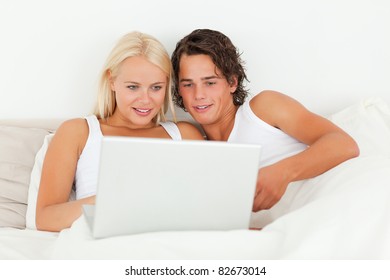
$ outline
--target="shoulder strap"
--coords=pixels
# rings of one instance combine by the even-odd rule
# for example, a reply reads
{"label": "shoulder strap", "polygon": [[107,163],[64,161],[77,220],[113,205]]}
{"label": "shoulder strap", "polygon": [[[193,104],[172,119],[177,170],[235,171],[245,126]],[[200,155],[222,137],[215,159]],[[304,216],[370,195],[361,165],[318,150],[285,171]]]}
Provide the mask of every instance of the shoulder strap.
{"label": "shoulder strap", "polygon": [[175,123],[173,122],[167,121],[169,122],[162,122],[159,124],[163,127],[173,140],[182,140],[181,134],[179,129]]}
{"label": "shoulder strap", "polygon": [[96,135],[102,136],[101,127],[100,129],[100,124],[96,116],[94,115],[88,115],[90,116],[86,116],[85,118],[87,121],[89,127],[90,133],[89,131],[90,135],[98,134]]}

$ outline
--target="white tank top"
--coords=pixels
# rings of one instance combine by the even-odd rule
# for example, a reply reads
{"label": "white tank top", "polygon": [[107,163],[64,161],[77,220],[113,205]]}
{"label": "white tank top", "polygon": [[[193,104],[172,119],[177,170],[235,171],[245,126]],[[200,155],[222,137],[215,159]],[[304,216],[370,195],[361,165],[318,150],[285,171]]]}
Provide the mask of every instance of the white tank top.
{"label": "white tank top", "polygon": [[307,148],[308,146],[278,129],[268,124],[256,116],[251,109],[249,105],[249,101],[248,101],[238,108],[235,118],[234,127],[228,139],[228,142],[237,143],[260,144],[262,147],[261,157],[259,167],[266,166],[276,162],[284,158],[291,156],[300,152]]}
{"label": "white tank top", "polygon": [[[94,195],[96,194],[99,160],[100,160],[100,153],[101,141],[103,137],[98,119],[94,114],[86,117],[89,128],[89,134],[84,148],[77,163],[74,185],[76,194],[76,199],[79,199]],[[173,140],[181,140],[182,138],[179,130],[176,124],[172,122],[162,122],[161,125],[167,132]]]}

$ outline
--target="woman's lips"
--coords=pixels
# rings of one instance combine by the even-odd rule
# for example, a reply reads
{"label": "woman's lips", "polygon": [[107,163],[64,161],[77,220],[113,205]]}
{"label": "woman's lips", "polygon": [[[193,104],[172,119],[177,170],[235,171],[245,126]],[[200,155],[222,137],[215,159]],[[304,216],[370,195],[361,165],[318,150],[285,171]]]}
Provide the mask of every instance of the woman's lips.
{"label": "woman's lips", "polygon": [[139,115],[144,116],[149,115],[152,110],[153,109],[139,108],[133,108],[135,112]]}

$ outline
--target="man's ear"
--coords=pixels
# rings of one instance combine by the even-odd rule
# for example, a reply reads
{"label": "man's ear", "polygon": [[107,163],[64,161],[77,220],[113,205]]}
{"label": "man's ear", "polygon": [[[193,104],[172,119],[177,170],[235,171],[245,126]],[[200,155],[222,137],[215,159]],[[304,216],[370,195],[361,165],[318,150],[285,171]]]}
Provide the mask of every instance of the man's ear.
{"label": "man's ear", "polygon": [[236,76],[232,76],[229,80],[229,82],[228,80],[231,89],[230,90],[231,93],[234,93],[236,90],[238,86],[238,80]]}

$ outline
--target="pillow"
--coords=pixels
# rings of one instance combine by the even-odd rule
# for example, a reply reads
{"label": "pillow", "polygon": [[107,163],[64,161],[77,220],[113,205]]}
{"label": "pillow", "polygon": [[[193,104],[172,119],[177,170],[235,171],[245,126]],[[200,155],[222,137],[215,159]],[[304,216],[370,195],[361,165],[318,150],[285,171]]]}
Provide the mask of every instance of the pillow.
{"label": "pillow", "polygon": [[49,134],[48,130],[36,128],[25,128],[13,126],[0,125],[0,227],[10,227],[23,229],[26,225],[25,215],[26,215],[28,191],[31,171],[33,167],[36,153],[42,145],[44,137]]}
{"label": "pillow", "polygon": [[37,153],[35,158],[35,162],[31,172],[31,177],[28,192],[28,201],[26,215],[26,227],[30,229],[36,229],[35,216],[36,218],[36,208],[37,198],[39,187],[43,163],[48,146],[54,134],[50,134],[45,136],[43,143],[40,149]]}
{"label": "pillow", "polygon": [[360,149],[360,156],[377,155],[385,155],[390,156],[390,109],[388,104],[380,98],[368,98],[350,106],[330,116],[329,119],[343,129],[353,137],[358,144]]}

